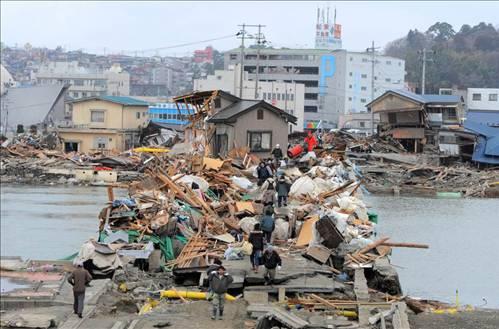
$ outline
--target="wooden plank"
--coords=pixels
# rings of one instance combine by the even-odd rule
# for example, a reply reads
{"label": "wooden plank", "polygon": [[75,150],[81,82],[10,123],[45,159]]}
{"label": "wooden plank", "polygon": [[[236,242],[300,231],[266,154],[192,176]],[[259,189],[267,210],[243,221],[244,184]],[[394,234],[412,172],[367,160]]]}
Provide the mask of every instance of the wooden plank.
{"label": "wooden plank", "polygon": [[222,160],[206,157],[204,157],[203,160],[203,165],[206,170],[213,170],[217,171],[220,170],[224,163],[224,161]]}
{"label": "wooden plank", "polygon": [[389,242],[385,242],[381,244],[382,246],[395,247],[400,247],[415,248],[428,249],[429,247],[429,245],[425,244],[409,243],[405,243]]}
{"label": "wooden plank", "polygon": [[295,246],[300,247],[307,246],[311,241],[313,237],[312,233],[313,225],[319,220],[319,216],[318,215],[314,215],[314,216],[306,220],[303,224],[300,230],[300,233],[297,240]]}
{"label": "wooden plank", "polygon": [[313,299],[318,301],[319,302],[332,308],[337,308],[337,305],[317,295],[313,294],[309,294],[309,296]]}
{"label": "wooden plank", "polygon": [[284,303],[286,298],[286,292],[285,287],[279,287],[278,290],[278,302],[280,303]]}
{"label": "wooden plank", "polygon": [[114,195],[113,188],[112,186],[108,186],[107,189],[108,201],[113,202],[114,200]]}
{"label": "wooden plank", "polygon": [[255,214],[255,210],[253,206],[253,203],[249,201],[239,201],[235,203],[235,208],[236,212],[241,212],[246,211],[252,214]]}

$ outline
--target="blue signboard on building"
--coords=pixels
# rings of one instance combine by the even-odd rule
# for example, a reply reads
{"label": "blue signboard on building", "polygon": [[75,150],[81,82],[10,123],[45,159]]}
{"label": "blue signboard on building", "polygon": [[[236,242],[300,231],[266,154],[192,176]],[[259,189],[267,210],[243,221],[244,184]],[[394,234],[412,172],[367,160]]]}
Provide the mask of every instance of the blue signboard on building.
{"label": "blue signboard on building", "polygon": [[328,78],[332,78],[334,75],[336,69],[335,56],[331,55],[325,55],[321,57],[320,71],[319,88],[319,95],[323,96],[324,95],[326,94],[326,86],[327,88],[326,79]]}

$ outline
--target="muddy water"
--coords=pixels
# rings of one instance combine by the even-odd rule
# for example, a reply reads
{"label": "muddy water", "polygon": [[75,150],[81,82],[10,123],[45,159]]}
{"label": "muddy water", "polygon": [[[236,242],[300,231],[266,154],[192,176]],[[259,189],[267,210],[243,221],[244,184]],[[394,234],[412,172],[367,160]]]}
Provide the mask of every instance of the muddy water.
{"label": "muddy water", "polygon": [[440,199],[397,197],[366,197],[366,201],[379,215],[378,236],[391,236],[393,241],[426,243],[430,245],[430,249],[393,248],[392,263],[398,266],[398,271],[404,293],[416,296],[454,302],[457,288],[461,303],[467,303],[477,306],[486,304],[481,298],[487,299],[487,307],[499,308],[499,199]]}
{"label": "muddy water", "polygon": [[[392,262],[397,266],[404,292],[411,295],[453,301],[458,288],[461,302],[479,306],[483,304],[482,297],[486,298],[489,307],[499,308],[499,199],[443,199],[376,197],[366,197],[366,201],[380,216],[378,228],[379,236],[391,236],[394,241],[427,243],[431,246],[429,250],[397,248],[393,251]],[[102,187],[53,187],[1,186],[1,255],[38,259],[55,259],[67,256],[77,251],[83,242],[90,237],[96,237],[98,223],[97,216],[107,199],[106,189]]]}
{"label": "muddy water", "polygon": [[106,189],[102,187],[59,187],[1,186],[1,255],[16,256],[34,259],[56,259],[65,257],[79,250],[82,243],[88,238],[97,236],[98,222],[97,216],[100,210],[105,204],[107,197]]}

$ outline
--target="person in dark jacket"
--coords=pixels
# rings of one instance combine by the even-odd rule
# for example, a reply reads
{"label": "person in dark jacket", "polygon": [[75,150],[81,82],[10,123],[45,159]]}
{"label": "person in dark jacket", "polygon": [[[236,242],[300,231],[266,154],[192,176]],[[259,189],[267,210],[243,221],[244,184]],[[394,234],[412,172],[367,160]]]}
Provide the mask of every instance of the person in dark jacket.
{"label": "person in dark jacket", "polygon": [[278,196],[278,207],[281,207],[282,205],[287,206],[287,200],[291,185],[284,175],[281,175],[278,180],[276,184],[276,189]]}
{"label": "person in dark jacket", "polygon": [[213,263],[210,265],[206,271],[207,275],[209,276],[212,272],[216,272],[221,265],[222,267],[222,261],[218,258],[214,258]]}
{"label": "person in dark jacket", "polygon": [[270,171],[268,167],[262,160],[259,165],[257,169],[258,182],[258,186],[260,186],[264,183],[266,179],[272,176],[272,174],[271,169]]}
{"label": "person in dark jacket", "polygon": [[270,244],[272,234],[275,228],[275,221],[273,215],[273,211],[271,208],[267,208],[263,217],[262,217],[260,225],[265,237],[266,242]]}
{"label": "person in dark jacket", "polygon": [[252,252],[250,259],[254,272],[257,273],[258,271],[258,267],[261,265],[260,262],[262,255],[264,244],[264,235],[260,228],[260,224],[256,223],[254,226],[254,230],[250,232],[248,242],[252,244],[253,247]]}
{"label": "person in dark jacket", "polygon": [[270,245],[268,245],[263,254],[263,264],[265,267],[265,272],[264,277],[267,285],[272,283],[275,278],[276,274],[276,269],[280,269],[282,264],[281,258],[275,249]]}
{"label": "person in dark jacket", "polygon": [[272,150],[271,154],[273,155],[274,159],[274,163],[276,167],[276,169],[279,165],[280,161],[283,157],[283,153],[281,149],[279,144],[276,144],[275,148]]}
{"label": "person in dark jacket", "polygon": [[73,307],[75,315],[77,313],[79,317],[82,318],[86,286],[92,279],[92,277],[88,271],[83,268],[83,263],[79,262],[76,269],[71,273],[67,280],[73,287],[74,303]]}
{"label": "person in dark jacket", "polygon": [[214,321],[219,315],[219,319],[222,319],[223,315],[224,305],[225,299],[225,295],[230,285],[233,281],[233,278],[226,272],[224,267],[220,266],[216,272],[212,272],[209,277],[209,283],[212,290],[212,306],[213,304],[212,317],[211,317]]}

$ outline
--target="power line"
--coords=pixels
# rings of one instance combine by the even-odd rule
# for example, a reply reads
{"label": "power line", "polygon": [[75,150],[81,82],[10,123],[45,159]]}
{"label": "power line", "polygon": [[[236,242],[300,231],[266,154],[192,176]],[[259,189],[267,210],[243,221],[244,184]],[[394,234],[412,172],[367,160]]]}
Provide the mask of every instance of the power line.
{"label": "power line", "polygon": [[169,46],[155,48],[139,50],[135,50],[123,51],[123,53],[140,53],[151,52],[169,49],[185,47],[187,46],[214,41],[232,38],[236,35],[232,34],[224,36],[210,39],[209,39],[197,41],[181,44]]}

